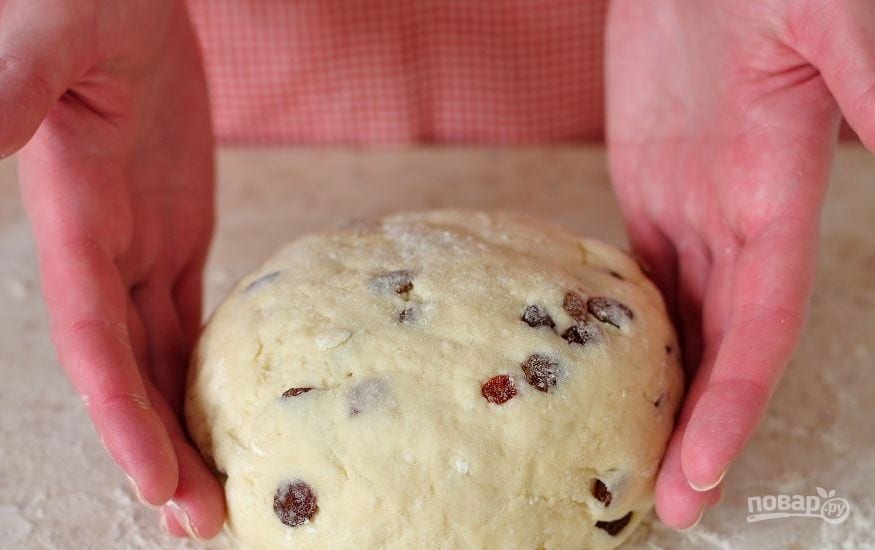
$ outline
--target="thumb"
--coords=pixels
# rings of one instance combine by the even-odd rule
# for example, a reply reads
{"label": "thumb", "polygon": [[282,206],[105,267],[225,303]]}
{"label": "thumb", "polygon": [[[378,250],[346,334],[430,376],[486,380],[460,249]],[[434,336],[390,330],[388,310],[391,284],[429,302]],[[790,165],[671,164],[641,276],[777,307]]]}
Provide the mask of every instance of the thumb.
{"label": "thumb", "polygon": [[850,0],[836,3],[822,3],[818,6],[806,2],[809,9],[800,11],[794,24],[798,51],[810,61],[819,71],[847,121],[870,151],[875,151],[875,4],[869,0]]}
{"label": "thumb", "polygon": [[66,91],[73,82],[81,65],[78,61],[88,36],[84,21],[87,15],[60,2],[26,1],[4,2],[0,8],[0,157],[5,157],[17,151],[30,140],[51,107]]}

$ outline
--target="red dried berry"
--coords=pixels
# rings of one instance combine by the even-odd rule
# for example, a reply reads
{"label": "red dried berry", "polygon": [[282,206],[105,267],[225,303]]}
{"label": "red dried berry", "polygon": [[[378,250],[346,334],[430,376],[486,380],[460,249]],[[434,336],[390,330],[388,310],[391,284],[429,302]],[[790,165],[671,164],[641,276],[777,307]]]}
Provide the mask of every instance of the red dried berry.
{"label": "red dried berry", "polygon": [[588,311],[598,320],[612,325],[618,328],[622,328],[626,323],[634,318],[632,310],[620,302],[611,298],[603,297],[592,297],[587,302],[586,306]]}
{"label": "red dried berry", "polygon": [[531,327],[546,326],[550,328],[555,328],[555,323],[548,313],[540,305],[529,305],[525,310],[521,319]]}
{"label": "red dried berry", "polygon": [[586,304],[582,296],[578,293],[574,291],[568,291],[565,296],[563,302],[563,308],[568,314],[570,316],[576,320],[581,321],[585,320],[587,308],[586,309]]}
{"label": "red dried berry", "polygon": [[530,385],[543,392],[549,392],[555,387],[562,372],[561,368],[556,360],[541,354],[533,354],[526,359],[521,366],[526,379]]}
{"label": "red dried berry", "polygon": [[563,333],[562,337],[571,344],[577,344],[584,345],[597,342],[601,339],[601,334],[598,326],[591,322],[585,321],[572,326]]}
{"label": "red dried berry", "polygon": [[275,493],[273,507],[276,515],[282,523],[290,527],[296,527],[306,523],[312,519],[319,510],[317,498],[310,485],[300,479],[281,485]]}
{"label": "red dried berry", "polygon": [[283,392],[282,397],[285,398],[296,397],[312,390],[312,387],[293,387]]}
{"label": "red dried berry", "polygon": [[595,477],[592,481],[591,492],[594,498],[602,503],[606,508],[610,505],[612,498],[612,493],[607,488],[607,486],[600,480]]}
{"label": "red dried berry", "polygon": [[505,374],[492,377],[482,385],[481,390],[482,395],[488,402],[496,404],[503,404],[517,395],[517,392],[513,378]]}
{"label": "red dried berry", "polygon": [[629,523],[634,513],[630,512],[624,516],[616,520],[610,521],[596,521],[596,527],[606,531],[610,536],[615,536],[621,532]]}

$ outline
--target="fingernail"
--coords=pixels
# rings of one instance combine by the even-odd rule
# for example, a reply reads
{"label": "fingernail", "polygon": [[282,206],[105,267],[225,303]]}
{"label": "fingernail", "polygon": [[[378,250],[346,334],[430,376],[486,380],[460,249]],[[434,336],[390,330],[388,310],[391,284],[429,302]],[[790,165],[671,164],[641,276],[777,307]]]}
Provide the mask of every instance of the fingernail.
{"label": "fingernail", "polygon": [[150,503],[144,498],[140,489],[138,485],[135,480],[131,477],[126,475],[128,481],[132,491],[138,500],[144,505],[153,510],[159,510],[160,507]]}
{"label": "fingernail", "polygon": [[163,513],[161,514],[160,515],[159,524],[162,531],[168,535],[172,536],[172,534],[169,527],[167,523],[167,518]]}
{"label": "fingernail", "polygon": [[704,515],[704,513],[706,508],[707,507],[703,506],[700,511],[698,516],[694,523],[689,526],[685,528],[679,529],[677,530],[684,532],[689,531],[695,528],[701,521]]}
{"label": "fingernail", "polygon": [[180,526],[182,526],[189,536],[199,541],[203,541],[204,539],[198,535],[187,513],[184,508],[174,501],[172,500],[167,502],[166,506]]}
{"label": "fingernail", "polygon": [[688,481],[689,486],[694,490],[698,492],[704,492],[709,491],[721,483],[728,471],[728,466],[718,477],[713,483],[704,485],[698,485],[689,480]]}

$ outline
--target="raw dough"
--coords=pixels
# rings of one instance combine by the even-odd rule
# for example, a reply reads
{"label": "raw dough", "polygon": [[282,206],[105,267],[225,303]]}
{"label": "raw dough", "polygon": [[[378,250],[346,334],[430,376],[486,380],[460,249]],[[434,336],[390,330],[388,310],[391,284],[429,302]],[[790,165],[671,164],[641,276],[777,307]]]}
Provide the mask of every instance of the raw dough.
{"label": "raw dough", "polygon": [[189,381],[186,414],[191,435],[225,481],[229,531],[244,549],[296,548],[364,549],[391,548],[553,549],[608,548],[621,544],[651,507],[654,480],[683,389],[676,339],[659,294],[632,259],[614,247],[515,215],[442,211],[401,215],[334,233],[310,236],[290,244],[234,289],[214,314],[199,343]]}

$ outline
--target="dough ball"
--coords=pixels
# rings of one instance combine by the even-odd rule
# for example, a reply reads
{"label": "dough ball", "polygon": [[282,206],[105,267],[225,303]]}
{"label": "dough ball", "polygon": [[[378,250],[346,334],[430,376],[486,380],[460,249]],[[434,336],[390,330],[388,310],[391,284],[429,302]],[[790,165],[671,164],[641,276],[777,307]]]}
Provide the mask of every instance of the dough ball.
{"label": "dough ball", "polygon": [[450,548],[553,549],[608,548],[620,545],[652,507],[654,481],[683,389],[676,339],[658,291],[628,256],[611,246],[515,215],[439,211],[396,216],[348,230],[306,237],[287,246],[235,288],[209,321],[193,359],[186,405],[189,432],[224,481],[230,532],[243,548],[408,549]]}

